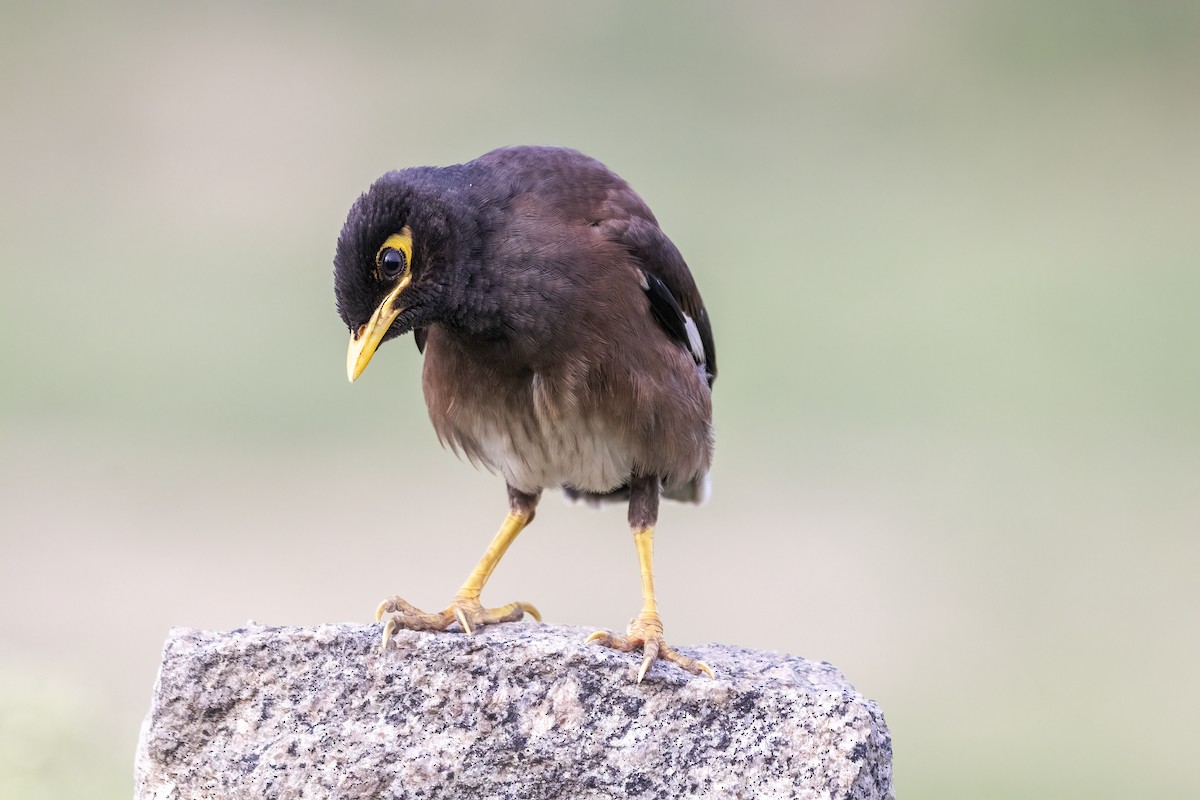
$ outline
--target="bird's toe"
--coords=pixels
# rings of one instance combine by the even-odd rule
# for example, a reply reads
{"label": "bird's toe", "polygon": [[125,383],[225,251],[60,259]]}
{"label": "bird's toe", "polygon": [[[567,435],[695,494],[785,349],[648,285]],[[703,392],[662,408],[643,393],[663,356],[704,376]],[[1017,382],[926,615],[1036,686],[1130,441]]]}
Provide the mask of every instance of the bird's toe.
{"label": "bird's toe", "polygon": [[426,613],[399,597],[392,597],[380,603],[376,610],[376,620],[381,621],[385,615],[389,615],[384,626],[382,640],[385,647],[393,634],[400,629],[423,631],[444,631],[456,623],[463,633],[472,633],[476,628],[486,625],[518,621],[528,614],[540,622],[542,617],[536,607],[526,602],[515,602],[496,608],[484,608],[476,597],[457,597],[445,610],[435,613]]}
{"label": "bird's toe", "polygon": [[643,654],[643,659],[637,674],[636,682],[641,683],[656,660],[669,661],[691,674],[715,677],[713,670],[704,662],[681,654],[667,645],[663,636],[662,622],[657,613],[644,613],[630,622],[625,636],[619,636],[606,631],[597,631],[587,638],[586,643],[594,643],[624,652],[630,652],[640,647]]}

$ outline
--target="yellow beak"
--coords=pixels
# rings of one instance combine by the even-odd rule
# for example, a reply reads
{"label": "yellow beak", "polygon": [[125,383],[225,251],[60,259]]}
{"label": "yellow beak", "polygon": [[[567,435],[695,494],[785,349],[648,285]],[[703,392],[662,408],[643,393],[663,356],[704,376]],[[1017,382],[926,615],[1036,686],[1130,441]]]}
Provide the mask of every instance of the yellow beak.
{"label": "yellow beak", "polygon": [[367,324],[360,327],[357,331],[352,333],[347,356],[347,372],[349,380],[353,382],[364,370],[392,324],[404,309],[396,304],[401,292],[411,283],[411,273],[406,273],[375,310]]}

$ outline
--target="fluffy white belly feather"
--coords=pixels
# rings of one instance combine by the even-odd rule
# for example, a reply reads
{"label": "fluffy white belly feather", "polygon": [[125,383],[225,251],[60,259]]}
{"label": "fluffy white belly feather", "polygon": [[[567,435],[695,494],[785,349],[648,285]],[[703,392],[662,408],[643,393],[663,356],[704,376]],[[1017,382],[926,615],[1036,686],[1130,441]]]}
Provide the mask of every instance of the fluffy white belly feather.
{"label": "fluffy white belly feather", "polygon": [[611,491],[625,483],[632,471],[632,457],[598,425],[583,419],[566,419],[551,421],[539,419],[537,441],[523,431],[513,431],[490,428],[472,432],[472,438],[476,441],[480,460],[503,476],[510,485],[522,491],[535,492],[541,488],[565,485],[590,492],[603,493]]}

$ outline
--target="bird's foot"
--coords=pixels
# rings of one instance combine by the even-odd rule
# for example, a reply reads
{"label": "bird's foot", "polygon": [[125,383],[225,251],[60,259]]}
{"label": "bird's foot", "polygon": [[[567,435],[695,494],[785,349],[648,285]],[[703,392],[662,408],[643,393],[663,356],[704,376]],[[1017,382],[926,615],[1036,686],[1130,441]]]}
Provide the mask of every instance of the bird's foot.
{"label": "bird's foot", "polygon": [[458,595],[444,611],[436,613],[426,613],[398,596],[383,601],[376,610],[376,621],[381,620],[385,614],[391,614],[384,626],[381,643],[386,647],[388,640],[397,630],[404,629],[423,631],[444,631],[457,622],[463,633],[471,633],[475,628],[490,624],[518,621],[527,613],[540,622],[542,617],[534,605],[524,602],[514,602],[498,608],[484,608],[476,597]]}
{"label": "bird's foot", "polygon": [[655,660],[660,659],[673,662],[682,669],[696,675],[704,674],[714,678],[713,670],[703,662],[680,654],[668,646],[663,637],[663,627],[660,616],[655,612],[642,612],[638,617],[630,621],[624,638],[605,631],[598,631],[590,635],[586,641],[593,642],[628,653],[638,647],[642,648],[644,657],[636,681],[640,683]]}

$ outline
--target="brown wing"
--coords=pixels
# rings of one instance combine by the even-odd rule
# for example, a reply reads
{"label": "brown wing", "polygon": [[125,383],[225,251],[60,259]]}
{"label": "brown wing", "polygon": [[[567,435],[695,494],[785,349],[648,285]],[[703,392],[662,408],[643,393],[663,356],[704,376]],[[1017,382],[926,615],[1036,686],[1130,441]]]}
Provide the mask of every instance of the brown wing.
{"label": "brown wing", "polygon": [[[696,355],[698,363],[703,363],[711,386],[717,374],[715,344],[710,321],[697,286],[682,256],[653,219],[633,215],[618,238],[642,265],[647,277],[646,288],[654,314],[665,330]],[[700,346],[698,351],[692,334],[693,327]]]}
{"label": "brown wing", "polygon": [[646,277],[644,284],[654,315],[666,332],[705,366],[710,386],[717,373],[714,339],[711,324],[698,289],[682,255],[662,230],[650,208],[628,183],[598,161],[572,149],[546,147],[517,147],[494,150],[474,162],[509,178],[509,196],[531,194],[542,204],[568,220],[601,228],[610,239],[620,243],[640,265]]}

